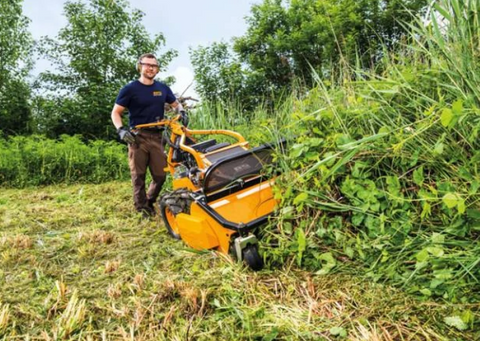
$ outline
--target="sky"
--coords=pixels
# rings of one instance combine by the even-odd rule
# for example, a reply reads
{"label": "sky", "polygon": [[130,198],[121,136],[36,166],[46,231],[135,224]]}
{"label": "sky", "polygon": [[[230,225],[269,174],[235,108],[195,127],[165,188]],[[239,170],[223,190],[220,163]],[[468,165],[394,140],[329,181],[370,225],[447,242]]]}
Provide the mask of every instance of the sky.
{"label": "sky", "polygon": [[[162,33],[166,39],[166,49],[175,49],[180,54],[170,64],[167,70],[161,72],[160,77],[175,76],[177,80],[176,84],[171,87],[176,94],[181,94],[193,82],[193,73],[189,55],[189,47],[208,46],[212,43],[222,41],[230,42],[233,37],[241,36],[246,32],[247,26],[245,19],[249,14],[252,4],[258,4],[262,0],[177,0],[173,1],[159,0],[129,0],[130,9],[138,9],[145,13],[142,23],[151,35]],[[68,24],[63,14],[63,6],[66,0],[24,0],[23,9],[24,15],[31,20],[29,28],[35,40],[43,36],[56,37],[59,30]],[[50,69],[50,63],[44,60],[37,60],[34,74]],[[196,96],[193,85],[185,92],[185,96]],[[139,51],[140,55],[145,51]]]}

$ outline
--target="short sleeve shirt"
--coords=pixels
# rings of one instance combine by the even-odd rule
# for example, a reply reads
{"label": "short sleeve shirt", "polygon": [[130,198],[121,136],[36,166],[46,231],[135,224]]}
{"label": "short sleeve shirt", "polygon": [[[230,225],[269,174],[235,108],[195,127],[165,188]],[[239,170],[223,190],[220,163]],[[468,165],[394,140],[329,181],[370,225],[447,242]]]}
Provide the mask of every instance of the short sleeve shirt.
{"label": "short sleeve shirt", "polygon": [[137,80],[128,84],[120,90],[115,103],[127,108],[129,112],[129,126],[133,127],[139,124],[153,123],[164,118],[164,109],[165,103],[173,103],[176,99],[171,89],[163,83],[156,81],[151,85],[146,85]]}

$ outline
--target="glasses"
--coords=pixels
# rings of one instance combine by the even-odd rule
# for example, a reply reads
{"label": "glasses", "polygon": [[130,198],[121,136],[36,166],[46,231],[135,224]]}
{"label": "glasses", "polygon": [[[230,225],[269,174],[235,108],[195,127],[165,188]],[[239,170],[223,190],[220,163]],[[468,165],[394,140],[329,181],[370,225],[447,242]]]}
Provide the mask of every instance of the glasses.
{"label": "glasses", "polygon": [[139,64],[148,68],[151,68],[156,69],[160,66],[157,64],[152,64],[139,62],[141,63]]}

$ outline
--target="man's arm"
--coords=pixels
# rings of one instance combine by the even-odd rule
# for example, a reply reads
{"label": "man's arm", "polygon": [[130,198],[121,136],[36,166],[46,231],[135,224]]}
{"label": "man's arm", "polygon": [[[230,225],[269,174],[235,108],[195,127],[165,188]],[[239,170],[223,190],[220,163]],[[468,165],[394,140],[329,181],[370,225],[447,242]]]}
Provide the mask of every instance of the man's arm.
{"label": "man's arm", "polygon": [[189,119],[181,103],[179,103],[176,99],[176,101],[170,104],[173,109],[175,109],[176,112],[181,115],[181,121],[184,126],[187,127],[189,122]]}
{"label": "man's arm", "polygon": [[175,101],[169,104],[173,109],[175,109],[176,112],[178,112],[182,110],[184,110],[182,105],[178,102],[178,100]]}
{"label": "man's arm", "polygon": [[115,104],[112,110],[111,114],[111,118],[113,123],[116,128],[117,129],[123,126],[122,119],[122,115],[126,108],[118,104]]}
{"label": "man's arm", "polygon": [[129,144],[133,144],[136,142],[135,137],[129,130],[128,128],[124,128],[123,126],[122,119],[122,114],[126,108],[120,105],[116,104],[115,104],[112,110],[111,117],[113,123],[116,128],[118,133],[121,140]]}

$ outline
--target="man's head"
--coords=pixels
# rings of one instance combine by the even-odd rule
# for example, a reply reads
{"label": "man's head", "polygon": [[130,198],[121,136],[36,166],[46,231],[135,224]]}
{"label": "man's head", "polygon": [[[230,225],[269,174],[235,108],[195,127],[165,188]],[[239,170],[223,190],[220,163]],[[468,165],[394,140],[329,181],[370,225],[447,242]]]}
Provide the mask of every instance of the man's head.
{"label": "man's head", "polygon": [[147,53],[140,56],[137,63],[137,69],[143,77],[147,78],[148,79],[153,80],[159,71],[159,65],[155,55],[154,55],[150,53]]}

